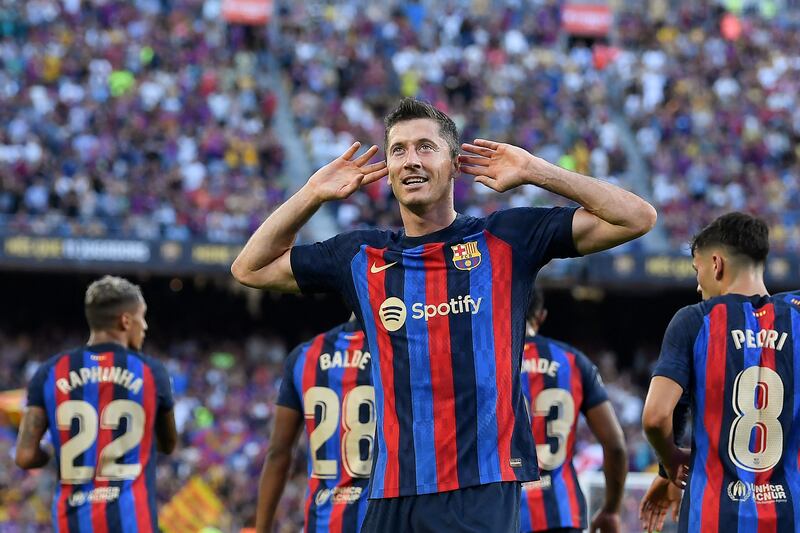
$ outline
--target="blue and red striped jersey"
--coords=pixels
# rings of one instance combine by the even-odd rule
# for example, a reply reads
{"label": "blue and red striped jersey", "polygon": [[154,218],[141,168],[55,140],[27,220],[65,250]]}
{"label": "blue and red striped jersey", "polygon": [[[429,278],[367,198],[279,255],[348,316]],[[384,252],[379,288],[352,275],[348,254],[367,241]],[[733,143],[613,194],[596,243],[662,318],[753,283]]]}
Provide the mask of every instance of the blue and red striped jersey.
{"label": "blue and red striped jersey", "polygon": [[575,447],[575,431],[579,415],[609,399],[595,366],[585,355],[567,344],[539,335],[526,338],[521,370],[522,392],[528,404],[540,472],[540,480],[523,486],[520,521],[522,533],[564,528],[587,529],[586,504],[572,461]]}
{"label": "blue and red striped jersey", "polygon": [[688,393],[693,415],[692,449],[690,477],[681,508],[680,527],[682,531],[770,533],[800,530],[800,470],[797,463],[800,450],[800,293],[786,293],[773,296],[724,295],[681,309],[668,326],[654,374],[674,380]]}
{"label": "blue and red striped jersey", "polygon": [[371,358],[363,333],[355,322],[349,322],[318,336],[296,348],[288,357],[277,404],[305,413],[308,442],[308,488],[305,507],[305,531],[309,533],[358,533],[365,516],[367,505],[367,488],[373,460],[372,452],[375,429],[375,410],[374,393],[370,376]]}
{"label": "blue and red striped jersey", "polygon": [[49,431],[54,447],[59,483],[56,489],[52,510],[54,528],[58,533],[101,532],[158,532],[156,501],[156,447],[155,424],[158,410],[171,410],[174,404],[168,374],[163,365],[152,357],[126,349],[120,345],[109,343],[81,347],[53,357],[40,366],[28,386],[28,405],[41,407],[47,412]]}
{"label": "blue and red striped jersey", "polygon": [[536,274],[551,258],[577,255],[572,237],[573,208],[521,208],[499,211],[483,219],[459,215],[450,226],[425,236],[409,237],[402,231],[363,230],[342,234],[324,242],[292,248],[291,265],[298,284],[304,292],[327,290],[341,293],[362,324],[373,359],[372,373],[377,407],[376,460],[369,496],[375,499],[441,492],[502,481],[530,481],[538,478],[534,446],[520,388],[519,374],[525,330],[525,314]]}

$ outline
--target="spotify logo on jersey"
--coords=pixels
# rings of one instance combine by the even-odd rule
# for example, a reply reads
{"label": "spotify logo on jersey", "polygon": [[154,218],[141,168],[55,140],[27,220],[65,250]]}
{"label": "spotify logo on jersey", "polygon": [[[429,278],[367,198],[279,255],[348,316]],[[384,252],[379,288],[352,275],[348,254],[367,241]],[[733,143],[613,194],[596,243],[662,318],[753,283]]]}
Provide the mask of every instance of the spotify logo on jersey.
{"label": "spotify logo on jersey", "polygon": [[403,301],[396,297],[388,297],[381,305],[379,311],[379,315],[384,328],[388,331],[392,332],[401,328],[406,320],[407,312],[406,307]]}

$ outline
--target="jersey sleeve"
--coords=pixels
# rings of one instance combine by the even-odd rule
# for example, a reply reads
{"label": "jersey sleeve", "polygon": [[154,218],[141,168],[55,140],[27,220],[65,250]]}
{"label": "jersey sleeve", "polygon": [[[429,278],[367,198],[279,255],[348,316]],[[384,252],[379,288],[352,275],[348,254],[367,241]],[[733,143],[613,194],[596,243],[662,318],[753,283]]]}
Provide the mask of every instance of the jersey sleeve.
{"label": "jersey sleeve", "polygon": [[668,326],[663,339],[660,355],[652,376],[662,376],[671,379],[680,385],[685,390],[689,388],[692,370],[692,359],[694,343],[702,323],[702,318],[698,309],[693,305],[682,309],[677,312]]}
{"label": "jersey sleeve", "polygon": [[44,392],[44,384],[47,379],[49,371],[52,366],[48,364],[41,364],[38,368],[29,382],[27,389],[27,406],[45,407]]}
{"label": "jersey sleeve", "polygon": [[608,400],[608,395],[597,368],[583,353],[576,353],[576,361],[580,371],[583,385],[583,400],[580,411],[585,414],[590,409]]}
{"label": "jersey sleeve", "polygon": [[290,258],[292,273],[302,293],[306,293],[342,291],[347,284],[347,277],[350,271],[350,263],[357,252],[361,243],[355,232],[348,232],[324,241],[306,245],[297,245],[291,248]]}
{"label": "jersey sleeve", "polygon": [[159,361],[151,358],[150,362],[155,383],[158,402],[158,408],[161,410],[170,410],[174,408],[174,398],[172,392],[172,387],[171,380],[165,366]]}
{"label": "jersey sleeve", "polygon": [[545,264],[554,258],[576,257],[580,255],[575,248],[572,232],[572,221],[577,208],[559,207],[551,208],[516,208],[499,211],[492,215],[489,230],[510,243],[517,250],[525,255],[531,263],[538,267]]}
{"label": "jersey sleeve", "polygon": [[300,345],[293,350],[286,359],[283,378],[280,387],[277,401],[277,405],[303,412],[302,397],[301,393],[297,389],[294,382],[294,369],[300,354],[305,345]]}

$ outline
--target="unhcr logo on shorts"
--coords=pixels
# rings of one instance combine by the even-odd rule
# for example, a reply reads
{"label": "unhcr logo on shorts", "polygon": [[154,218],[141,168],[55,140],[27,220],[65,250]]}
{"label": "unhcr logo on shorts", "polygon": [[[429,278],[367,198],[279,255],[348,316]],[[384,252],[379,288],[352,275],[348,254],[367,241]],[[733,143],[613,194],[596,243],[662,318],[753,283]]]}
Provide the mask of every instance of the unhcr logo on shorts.
{"label": "unhcr logo on shorts", "polygon": [[407,315],[407,310],[403,301],[396,297],[388,297],[381,305],[379,311],[379,315],[382,323],[385,329],[390,332],[396,331],[404,325]]}

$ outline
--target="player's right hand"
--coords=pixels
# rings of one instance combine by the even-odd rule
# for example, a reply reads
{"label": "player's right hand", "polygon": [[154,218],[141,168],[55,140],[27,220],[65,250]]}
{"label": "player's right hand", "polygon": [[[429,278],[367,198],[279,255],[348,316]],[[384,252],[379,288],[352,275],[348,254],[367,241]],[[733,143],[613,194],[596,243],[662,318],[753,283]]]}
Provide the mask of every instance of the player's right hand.
{"label": "player's right hand", "polygon": [[672,510],[672,519],[677,522],[678,518],[683,490],[670,481],[657,475],[641,501],[639,516],[643,530],[649,533],[662,530],[667,513]]}
{"label": "player's right hand", "polygon": [[388,172],[385,161],[369,164],[369,160],[378,152],[378,147],[374,145],[359,157],[352,159],[362,144],[355,141],[343,154],[321,168],[310,177],[307,184],[312,190],[316,199],[321,202],[345,199],[355,192],[360,187],[376,181],[386,176]]}

